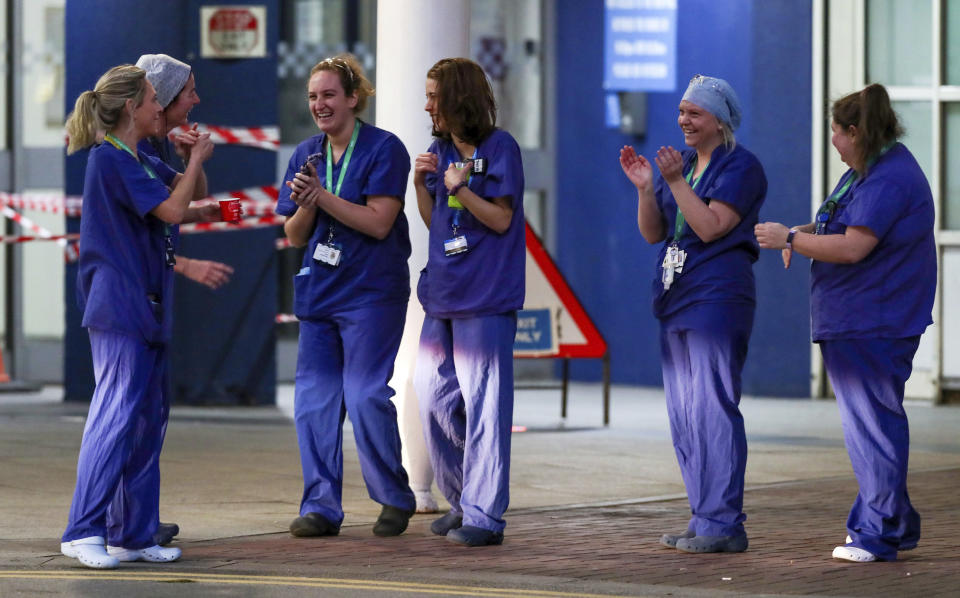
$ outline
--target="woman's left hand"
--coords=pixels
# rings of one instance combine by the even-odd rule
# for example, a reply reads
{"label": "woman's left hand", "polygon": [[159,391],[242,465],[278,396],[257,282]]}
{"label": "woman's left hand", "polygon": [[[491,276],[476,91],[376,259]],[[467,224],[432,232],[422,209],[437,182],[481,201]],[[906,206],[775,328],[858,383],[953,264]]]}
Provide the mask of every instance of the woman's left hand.
{"label": "woman's left hand", "polygon": [[470,170],[473,166],[473,162],[468,162],[461,168],[457,168],[455,164],[451,163],[448,167],[444,175],[444,183],[449,192],[462,183],[466,183],[469,175]]}
{"label": "woman's left hand", "polygon": [[307,167],[310,173],[306,174],[299,172],[295,174],[293,179],[287,183],[292,192],[291,198],[301,207],[317,207],[322,193],[325,191],[320,183],[316,170],[313,164],[308,162]]}
{"label": "woman's left hand", "polygon": [[663,178],[669,185],[683,180],[682,168],[683,170],[683,161],[681,153],[670,146],[659,148],[655,161]]}
{"label": "woman's left hand", "polygon": [[787,227],[781,223],[767,222],[763,222],[755,225],[754,233],[761,248],[770,249],[786,249],[786,241],[789,231]]}

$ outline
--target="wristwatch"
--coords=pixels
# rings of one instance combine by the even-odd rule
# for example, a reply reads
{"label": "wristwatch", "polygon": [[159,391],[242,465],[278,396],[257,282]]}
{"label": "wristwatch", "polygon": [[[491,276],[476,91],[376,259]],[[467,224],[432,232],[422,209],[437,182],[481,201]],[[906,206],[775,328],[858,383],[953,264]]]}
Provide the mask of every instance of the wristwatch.
{"label": "wristwatch", "polygon": [[798,227],[794,227],[789,230],[786,240],[786,248],[792,250],[792,244],[795,234],[799,231]]}

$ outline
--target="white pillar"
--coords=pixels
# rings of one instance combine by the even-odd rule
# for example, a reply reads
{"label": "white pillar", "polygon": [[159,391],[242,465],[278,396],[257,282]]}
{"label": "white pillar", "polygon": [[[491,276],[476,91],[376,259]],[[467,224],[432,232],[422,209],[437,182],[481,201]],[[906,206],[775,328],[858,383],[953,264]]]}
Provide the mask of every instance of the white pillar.
{"label": "white pillar", "polygon": [[[428,148],[432,140],[430,119],[424,110],[426,73],[437,60],[447,57],[469,56],[470,0],[379,0],[377,7],[376,125],[397,135],[402,141],[413,159]],[[404,210],[409,224],[412,254],[409,262],[412,290],[404,332],[391,385],[398,392],[394,398],[403,446],[403,461],[409,476],[412,489],[418,494],[418,507],[424,507],[422,497],[430,492],[433,475],[425,445],[412,381],[419,336],[423,320],[423,309],[415,296],[419,273],[426,263],[428,231],[419,214],[411,170]]]}

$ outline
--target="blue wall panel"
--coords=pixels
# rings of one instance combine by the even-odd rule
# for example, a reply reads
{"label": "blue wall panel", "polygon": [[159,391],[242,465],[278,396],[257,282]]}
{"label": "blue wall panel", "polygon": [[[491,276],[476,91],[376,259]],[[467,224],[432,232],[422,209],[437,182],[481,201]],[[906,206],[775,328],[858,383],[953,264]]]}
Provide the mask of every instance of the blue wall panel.
{"label": "blue wall panel", "polygon": [[[676,122],[677,105],[690,77],[698,73],[725,78],[736,88],[744,107],[744,123],[737,132],[738,141],[759,155],[771,184],[761,219],[780,219],[793,223],[809,221],[810,41],[810,6],[788,0],[724,2],[709,0],[680,0],[678,22],[678,79],[676,93],[648,93],[647,135],[639,140],[605,127],[602,70],[603,1],[559,0],[557,6],[558,217],[558,264],[610,345],[613,382],[660,386],[659,327],[651,312],[651,280],[656,274],[656,248],[644,242],[636,226],[636,191],[621,173],[617,158],[620,146],[631,144],[649,158],[663,145],[683,146],[683,139]],[[780,256],[771,252],[763,254],[755,269],[758,279],[758,312],[744,382],[744,392],[798,397],[808,393],[809,367],[806,263],[797,263],[788,274],[776,269]],[[593,363],[575,363],[572,369],[574,378],[598,380],[601,370]]]}

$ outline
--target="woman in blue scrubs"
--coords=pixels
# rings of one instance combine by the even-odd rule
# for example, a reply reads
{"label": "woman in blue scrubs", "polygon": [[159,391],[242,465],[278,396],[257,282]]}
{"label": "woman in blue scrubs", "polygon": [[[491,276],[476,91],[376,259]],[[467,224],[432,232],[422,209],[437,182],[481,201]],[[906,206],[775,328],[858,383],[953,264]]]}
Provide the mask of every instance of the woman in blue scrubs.
{"label": "woman in blue scrubs", "polygon": [[525,222],[523,210],[524,179],[519,146],[507,132],[496,128],[496,109],[493,94],[482,68],[468,59],[454,58],[439,60],[427,73],[425,110],[431,115],[435,142],[416,158],[414,180],[420,213],[429,230],[428,261],[418,282],[418,295],[425,312],[414,379],[427,445],[438,487],[452,507],[450,511],[431,525],[431,531],[461,545],[476,546],[502,544],[505,523],[502,516],[509,502],[509,474],[513,397],[513,346],[516,329],[516,311],[523,306],[525,290]]}
{"label": "woman in blue scrubs", "polygon": [[646,242],[661,243],[653,283],[653,310],[661,325],[662,372],[672,437],[692,513],[686,532],[661,536],[660,543],[687,552],[743,552],[749,545],[744,527],[743,498],[747,446],[742,415],[739,410],[742,373],[754,317],[755,287],[752,265],[760,253],[752,233],[768,186],[761,164],[753,154],[736,143],[733,132],[741,122],[741,108],[733,88],[722,79],[698,75],[692,79],[679,105],[678,124],[690,149],[680,152],[670,147],[661,147],[655,159],[660,175],[655,177],[651,163],[627,145],[620,152],[621,168],[638,191],[638,227]]}
{"label": "woman in blue scrubs", "polygon": [[407,260],[411,252],[407,223],[402,208],[410,166],[409,156],[398,137],[356,118],[374,91],[354,56],[342,55],[322,61],[312,68],[307,87],[309,112],[321,133],[299,144],[290,159],[275,212],[288,217],[283,228],[293,247],[306,247],[300,272],[295,277],[295,314],[301,320],[295,394],[295,416],[304,480],[300,514],[289,526],[293,536],[338,535],[342,521],[342,426],[347,413],[351,418],[363,475],[370,497],[383,506],[373,531],[378,537],[402,534],[417,506],[401,461],[401,445],[389,381],[403,331],[410,289]]}
{"label": "woman in blue scrubs", "polygon": [[77,483],[61,548],[62,553],[92,568],[113,568],[123,561],[169,562],[180,558],[180,548],[162,548],[155,543],[159,495],[159,461],[165,421],[164,386],[171,324],[168,310],[173,253],[171,225],[194,220],[199,214],[188,206],[195,196],[203,162],[212,155],[213,146],[207,135],[198,139],[184,174],[176,173],[159,160],[133,150],[142,139],[158,133],[161,110],[153,88],[142,69],[127,64],[112,69],[101,77],[94,90],[82,93],[67,121],[70,153],[94,145],[89,153],[84,184],[77,297],[90,338],[96,382],[78,459]]}
{"label": "woman in blue scrubs", "polygon": [[914,156],[897,139],[904,134],[884,86],[875,84],[837,100],[832,107],[832,143],[849,168],[817,213],[815,222],[790,228],[778,223],[761,223],[755,228],[760,247],[781,250],[785,267],[789,267],[793,251],[811,258],[811,313],[813,341],[819,344],[840,410],[846,446],[860,488],[847,521],[847,542],[833,550],[833,558],[857,562],[896,559],[898,551],[914,549],[920,537],[920,517],[911,504],[906,487],[909,449],[908,421],[903,406],[905,381],[909,378],[921,335],[930,323],[936,287],[937,267],[934,234],[934,206],[930,187]]}

